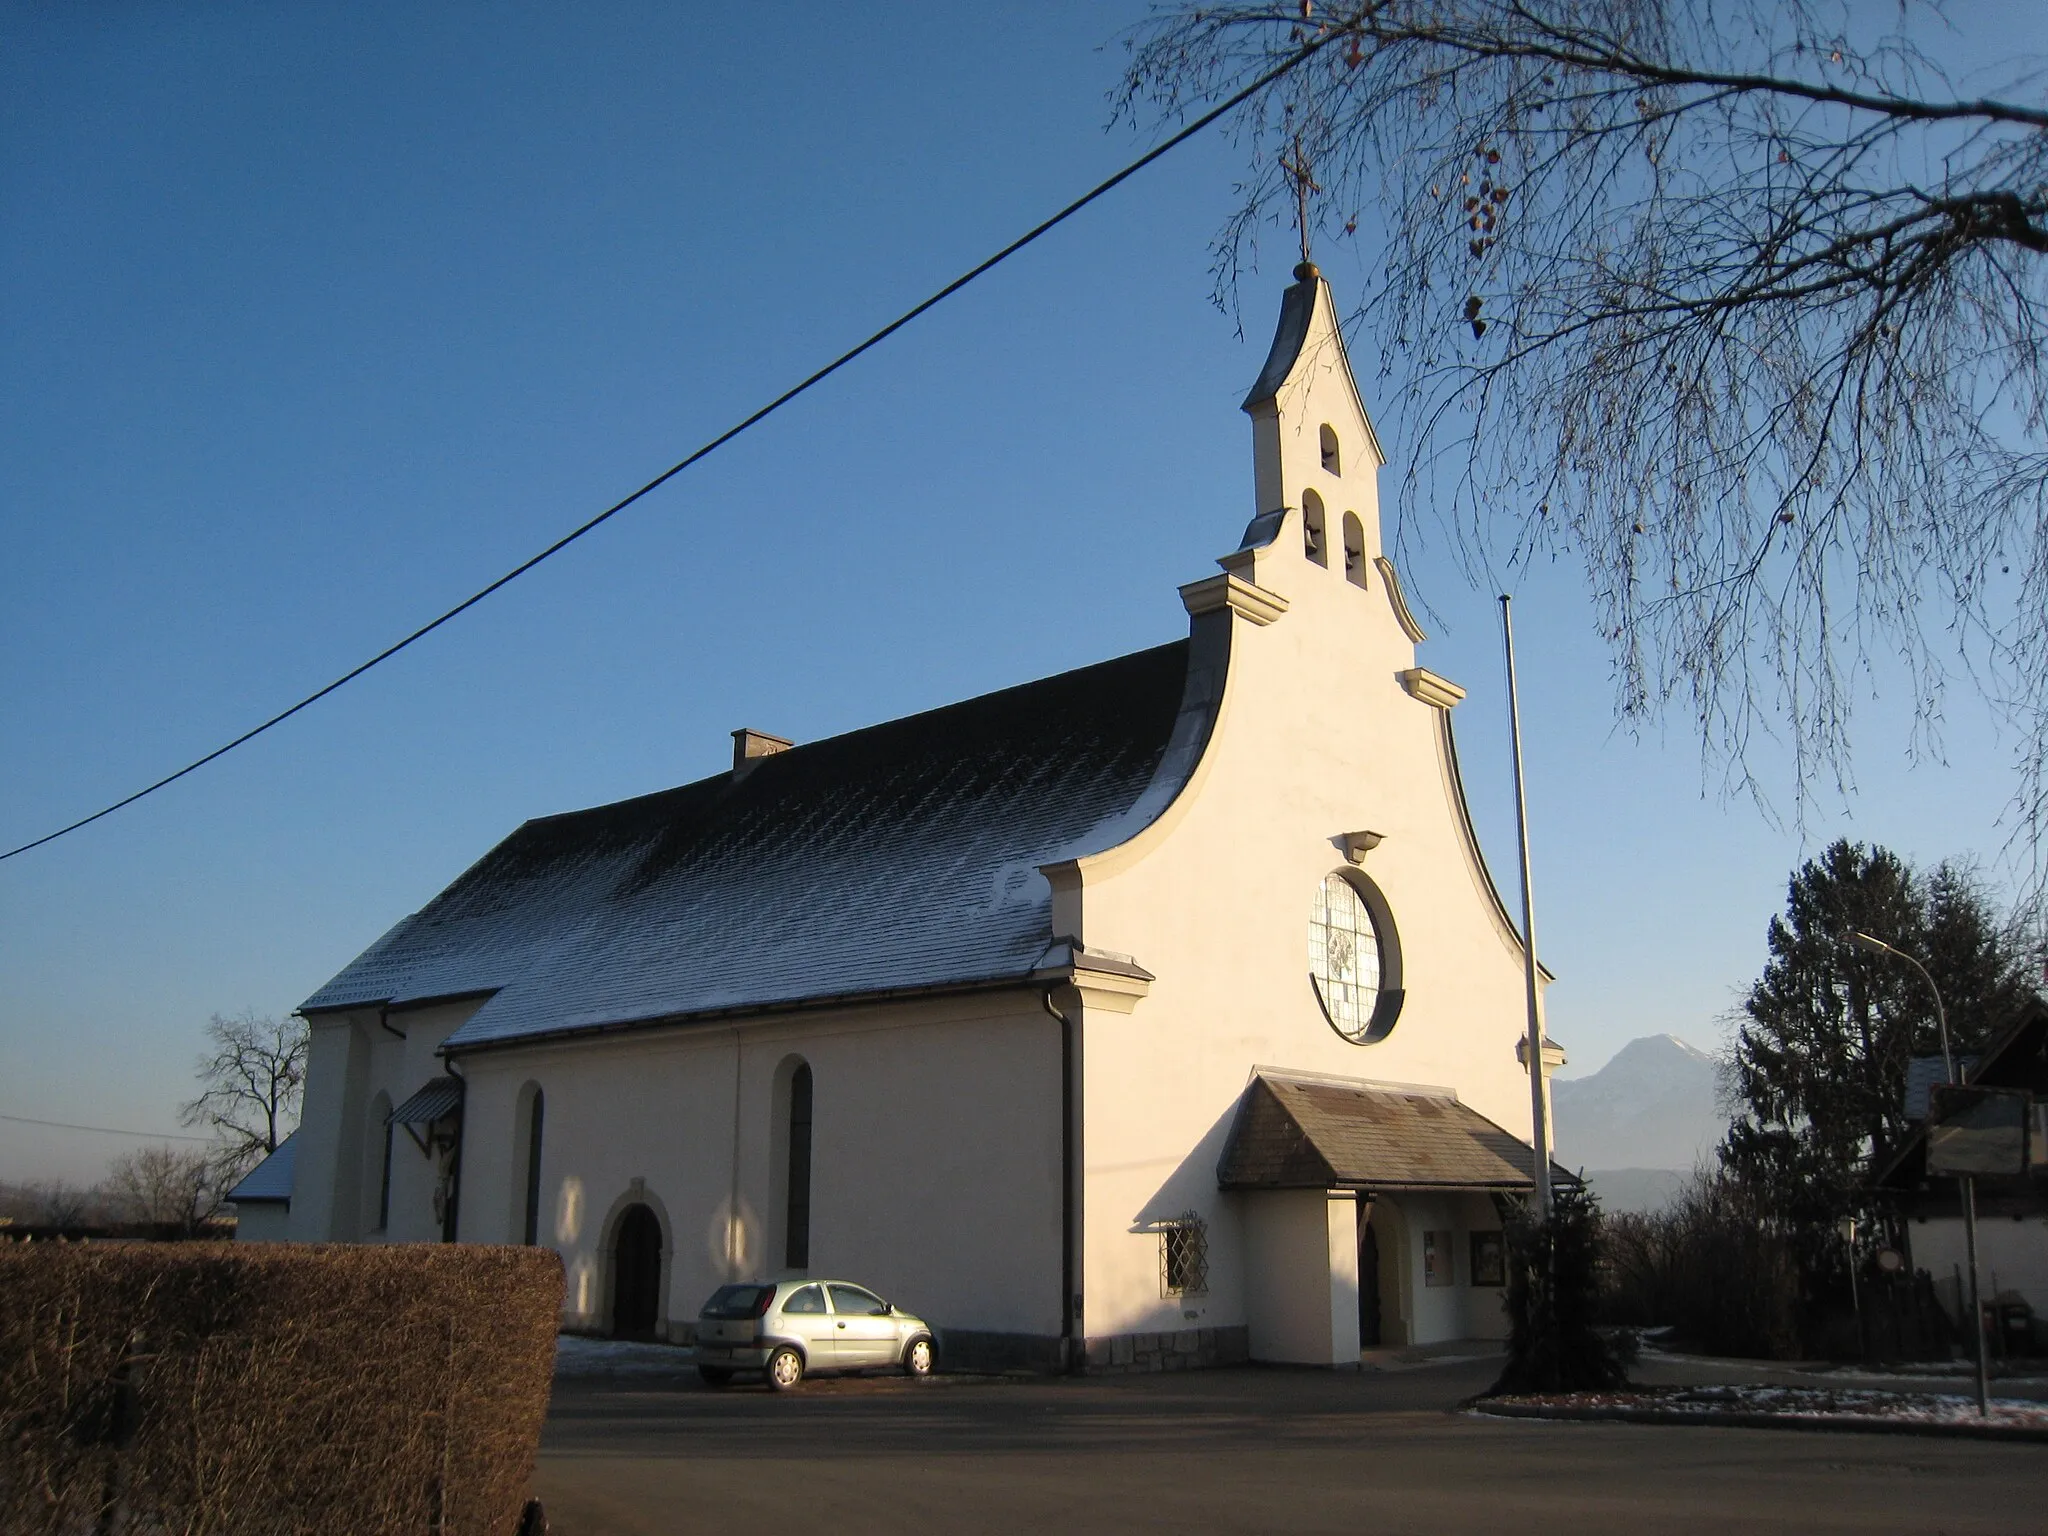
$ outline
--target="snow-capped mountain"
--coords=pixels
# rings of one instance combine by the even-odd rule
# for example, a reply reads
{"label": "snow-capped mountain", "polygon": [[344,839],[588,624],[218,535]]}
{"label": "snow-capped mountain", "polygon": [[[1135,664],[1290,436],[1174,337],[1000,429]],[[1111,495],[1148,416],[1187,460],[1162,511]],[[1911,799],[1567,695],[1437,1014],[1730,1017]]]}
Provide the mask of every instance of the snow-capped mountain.
{"label": "snow-capped mountain", "polygon": [[1728,1123],[1717,1102],[1717,1063],[1711,1055],[1667,1033],[1632,1040],[1598,1071],[1581,1078],[1552,1080],[1552,1097],[1558,1160],[1569,1168],[1589,1170],[1689,1170],[1712,1154]]}

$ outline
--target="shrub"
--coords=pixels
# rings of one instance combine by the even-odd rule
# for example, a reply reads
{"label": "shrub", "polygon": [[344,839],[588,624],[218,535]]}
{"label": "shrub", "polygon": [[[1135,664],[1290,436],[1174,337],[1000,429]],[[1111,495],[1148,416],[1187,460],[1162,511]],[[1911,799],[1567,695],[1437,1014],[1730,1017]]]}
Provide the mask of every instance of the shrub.
{"label": "shrub", "polygon": [[1599,1326],[1602,1218],[1593,1196],[1581,1186],[1561,1184],[1554,1189],[1550,1221],[1538,1224],[1525,1212],[1507,1222],[1509,1339],[1507,1364],[1494,1392],[1549,1392],[1599,1389],[1624,1385],[1634,1344],[1633,1334],[1603,1332]]}
{"label": "shrub", "polygon": [[548,1395],[563,1280],[553,1251],[472,1246],[118,1245],[38,1243],[0,1247],[0,1530],[58,1535],[107,1529],[219,1533],[388,1532],[512,1534],[526,1496]]}
{"label": "shrub", "polygon": [[1699,1170],[1672,1205],[1661,1212],[1613,1218],[1609,1224],[1603,1315],[1612,1323],[1670,1325],[1683,1340],[1710,1353],[1757,1358],[1795,1358],[1802,1353],[1800,1272],[1792,1243],[1751,1192],[1723,1171]]}

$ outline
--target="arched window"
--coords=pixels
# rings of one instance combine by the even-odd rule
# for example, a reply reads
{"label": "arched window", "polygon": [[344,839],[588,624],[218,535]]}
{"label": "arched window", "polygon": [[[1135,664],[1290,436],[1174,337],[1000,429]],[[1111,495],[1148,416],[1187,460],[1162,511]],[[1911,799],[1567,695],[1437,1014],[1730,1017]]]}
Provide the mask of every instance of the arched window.
{"label": "arched window", "polygon": [[541,1183],[541,1164],[545,1108],[543,1092],[537,1084],[528,1084],[521,1097],[530,1096],[530,1102],[516,1133],[523,1139],[522,1157],[524,1172],[522,1242],[530,1247],[539,1243]]}
{"label": "arched window", "polygon": [[1362,524],[1355,513],[1346,512],[1343,519],[1344,559],[1344,572],[1346,580],[1361,588],[1367,587],[1367,567]]}
{"label": "arched window", "polygon": [[788,1141],[786,1184],[785,1267],[805,1270],[809,1264],[811,1169],[813,1109],[813,1073],[808,1063],[799,1063],[789,1078]]}
{"label": "arched window", "polygon": [[1339,442],[1335,431],[1329,424],[1323,424],[1319,432],[1321,464],[1324,471],[1333,475],[1341,475],[1341,460]]}
{"label": "arched window", "polygon": [[1323,501],[1314,490],[1305,490],[1303,494],[1303,532],[1305,553],[1308,559],[1319,565],[1327,566],[1326,512]]}

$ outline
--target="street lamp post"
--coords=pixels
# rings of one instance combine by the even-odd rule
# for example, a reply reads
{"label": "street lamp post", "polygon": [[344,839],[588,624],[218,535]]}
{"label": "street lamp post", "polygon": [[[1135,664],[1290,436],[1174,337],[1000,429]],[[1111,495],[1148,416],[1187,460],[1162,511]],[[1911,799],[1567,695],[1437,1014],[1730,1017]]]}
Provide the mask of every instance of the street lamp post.
{"label": "street lamp post", "polygon": [[1530,855],[1519,721],[1518,699],[1509,595],[1499,597],[1502,613],[1511,749],[1513,764],[1523,915],[1522,937],[1526,1011],[1526,1048],[1531,1092],[1533,1189],[1537,1219],[1547,1230],[1552,1216],[1553,1197],[1543,1064],[1543,1034],[1539,997]]}
{"label": "street lamp post", "polygon": [[[1988,1370],[1979,1285],[1974,1180],[1969,1174],[1959,1174],[1958,1178],[1963,1214],[1969,1277],[1968,1303],[1976,1370],[1976,1392],[1980,1417],[1988,1417]],[[1947,1082],[1952,1085],[1958,1083],[1941,994],[1931,975],[1919,959],[1866,932],[1850,931],[1849,942],[1867,952],[1889,956],[1907,962],[1925,979],[1935,1003],[1938,1029]]]}

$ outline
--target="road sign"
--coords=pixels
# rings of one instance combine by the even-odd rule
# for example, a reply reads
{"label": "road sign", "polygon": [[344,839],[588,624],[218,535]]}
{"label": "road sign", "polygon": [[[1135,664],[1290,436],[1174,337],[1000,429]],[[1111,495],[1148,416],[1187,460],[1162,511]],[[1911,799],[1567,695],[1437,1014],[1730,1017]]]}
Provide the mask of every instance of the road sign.
{"label": "road sign", "polygon": [[2027,1170],[2028,1135],[2032,1098],[2026,1091],[1950,1084],[1934,1086],[1930,1091],[1928,1119],[1928,1172],[1938,1175],[1969,1176],[2023,1176]]}

